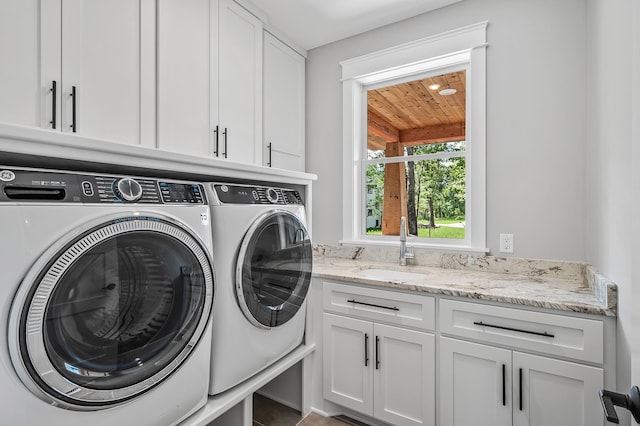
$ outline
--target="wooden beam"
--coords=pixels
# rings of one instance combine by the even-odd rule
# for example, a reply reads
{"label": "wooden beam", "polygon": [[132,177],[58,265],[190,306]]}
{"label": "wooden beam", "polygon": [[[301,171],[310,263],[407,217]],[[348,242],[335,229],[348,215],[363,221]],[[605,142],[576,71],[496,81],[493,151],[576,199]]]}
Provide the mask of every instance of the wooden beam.
{"label": "wooden beam", "polygon": [[390,123],[382,117],[378,115],[374,112],[372,110],[368,110],[368,131],[384,139],[387,143],[394,142],[398,142],[400,139],[400,131]]}
{"label": "wooden beam", "polygon": [[[401,216],[407,216],[406,187],[405,165],[404,161],[399,163],[389,163],[385,165],[384,180],[383,208],[382,227],[382,235],[399,235]],[[404,149],[400,143],[396,142],[386,144],[386,156],[389,157],[403,155]]]}
{"label": "wooden beam", "polygon": [[420,128],[401,130],[399,140],[405,146],[412,146],[437,143],[446,142],[465,140],[465,122],[460,122],[457,123],[429,126]]}

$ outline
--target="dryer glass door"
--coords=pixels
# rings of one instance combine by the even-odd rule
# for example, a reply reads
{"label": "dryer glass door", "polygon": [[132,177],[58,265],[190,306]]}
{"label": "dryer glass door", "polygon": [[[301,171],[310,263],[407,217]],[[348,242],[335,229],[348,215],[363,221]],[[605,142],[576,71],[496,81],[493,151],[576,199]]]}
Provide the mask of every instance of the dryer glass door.
{"label": "dryer glass door", "polygon": [[113,404],[128,399],[153,387],[176,369],[189,354],[201,336],[209,315],[213,289],[212,269],[207,255],[196,239],[176,224],[154,217],[138,216],[118,219],[98,226],[76,239],[55,254],[47,266],[34,281],[21,314],[19,339],[24,363],[32,379],[48,394],[71,405],[90,407]]}
{"label": "dryer glass door", "polygon": [[297,216],[285,210],[274,210],[265,214],[255,221],[245,236],[240,249],[236,271],[236,291],[240,306],[250,322],[259,327],[267,328],[280,326],[290,320],[300,309],[303,304],[310,284],[312,265],[312,246],[306,228]]}

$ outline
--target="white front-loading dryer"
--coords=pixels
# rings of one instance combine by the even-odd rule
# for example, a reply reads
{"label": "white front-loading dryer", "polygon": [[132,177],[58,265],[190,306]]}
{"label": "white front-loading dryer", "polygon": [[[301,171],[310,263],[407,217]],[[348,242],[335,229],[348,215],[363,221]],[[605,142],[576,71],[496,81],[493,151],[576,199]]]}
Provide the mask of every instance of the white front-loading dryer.
{"label": "white front-loading dryer", "polygon": [[0,292],[2,335],[0,350],[0,424],[99,425],[175,425],[205,404],[207,399],[211,336],[211,311],[214,287],[209,209],[202,185],[192,182],[0,167],[0,269],[2,273]]}
{"label": "white front-loading dryer", "polygon": [[310,284],[312,264],[312,246],[306,226],[306,215],[302,197],[297,190],[255,185],[212,183],[206,185],[211,207],[213,240],[213,257],[216,264],[216,297],[214,301],[214,313],[210,394],[216,395],[233,387],[271,365],[303,342],[306,316],[306,295]]}

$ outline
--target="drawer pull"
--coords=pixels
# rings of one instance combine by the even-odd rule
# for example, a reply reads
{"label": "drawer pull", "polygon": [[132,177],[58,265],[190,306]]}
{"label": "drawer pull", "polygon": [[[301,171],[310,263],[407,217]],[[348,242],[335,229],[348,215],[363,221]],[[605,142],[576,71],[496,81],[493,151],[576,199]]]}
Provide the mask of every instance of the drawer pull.
{"label": "drawer pull", "polygon": [[378,370],[380,366],[380,352],[379,354],[380,348],[380,341],[379,336],[376,336],[375,356],[375,369]]}
{"label": "drawer pull", "polygon": [[381,308],[390,310],[399,311],[399,307],[391,307],[380,305],[363,302],[358,301],[354,299],[347,300],[348,303],[360,304],[363,305]]}
{"label": "drawer pull", "polygon": [[519,332],[529,334],[536,335],[553,338],[556,336],[546,332],[539,332],[508,327],[484,323],[481,321],[476,321],[472,324],[487,327],[500,329]]}

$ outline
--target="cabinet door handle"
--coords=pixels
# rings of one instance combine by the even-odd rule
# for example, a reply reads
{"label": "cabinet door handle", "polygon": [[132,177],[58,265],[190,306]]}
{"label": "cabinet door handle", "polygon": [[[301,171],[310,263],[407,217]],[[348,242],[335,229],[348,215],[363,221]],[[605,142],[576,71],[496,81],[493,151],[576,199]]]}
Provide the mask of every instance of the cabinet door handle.
{"label": "cabinet door handle", "polygon": [[364,345],[365,353],[365,362],[364,364],[366,368],[368,366],[369,356],[368,345],[369,337],[367,333],[365,333]]}
{"label": "cabinet door handle", "polygon": [[52,124],[52,129],[56,129],[56,109],[57,87],[57,83],[54,79],[50,90],[52,94],[52,119],[49,124]]}
{"label": "cabinet door handle", "polygon": [[213,131],[215,136],[214,143],[214,148],[213,153],[215,157],[218,157],[219,136],[219,127],[217,124],[214,131]]}
{"label": "cabinet door handle", "polygon": [[506,330],[519,332],[529,334],[536,335],[553,338],[556,336],[546,332],[539,332],[521,329],[504,326],[495,325],[482,322],[483,321],[476,321],[472,324],[476,325],[493,328]]}
{"label": "cabinet door handle", "polygon": [[373,304],[365,302],[358,301],[354,299],[347,300],[348,303],[360,304],[363,305],[381,308],[390,310],[399,311],[399,308],[395,307],[383,306],[384,305]]}
{"label": "cabinet door handle", "polygon": [[267,145],[268,149],[268,160],[267,165],[268,167],[272,167],[272,144],[271,142]]}
{"label": "cabinet door handle", "polygon": [[227,158],[227,145],[228,133],[228,129],[225,127],[223,134],[224,136],[224,150],[223,154],[224,158]]}
{"label": "cabinet door handle", "polygon": [[519,367],[519,410],[522,411],[523,409],[523,376],[522,378],[523,373],[523,369]]}
{"label": "cabinet door handle", "polygon": [[77,115],[76,106],[77,102],[76,101],[77,97],[76,90],[76,86],[72,86],[72,91],[70,96],[72,97],[72,123],[70,127],[71,127],[73,133],[75,133],[77,128]]}
{"label": "cabinet door handle", "polygon": [[380,355],[379,351],[380,341],[379,336],[376,336],[375,358],[375,366],[376,370],[378,370],[380,366]]}
{"label": "cabinet door handle", "polygon": [[506,407],[506,365],[502,363],[502,405]]}

